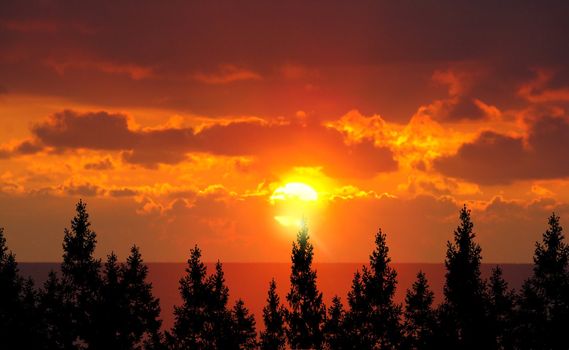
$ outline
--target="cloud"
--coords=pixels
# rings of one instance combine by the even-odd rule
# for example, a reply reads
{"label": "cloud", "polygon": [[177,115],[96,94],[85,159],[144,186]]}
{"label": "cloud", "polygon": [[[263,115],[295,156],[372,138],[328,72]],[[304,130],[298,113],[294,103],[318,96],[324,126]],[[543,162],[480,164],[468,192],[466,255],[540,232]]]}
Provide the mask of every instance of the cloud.
{"label": "cloud", "polygon": [[84,165],[84,169],[89,170],[109,170],[114,168],[113,164],[109,158],[106,158],[96,162],[91,162],[87,163]]}
{"label": "cloud", "polygon": [[153,68],[131,63],[118,63],[91,59],[79,58],[75,58],[63,61],[51,59],[47,60],[46,64],[54,69],[58,74],[63,75],[69,70],[75,69],[78,70],[93,70],[110,74],[123,74],[128,76],[134,80],[138,80],[150,78],[155,75]]}
{"label": "cloud", "polygon": [[234,65],[221,65],[218,72],[212,73],[205,73],[201,72],[194,75],[194,77],[196,80],[206,84],[218,85],[219,84],[227,84],[239,81],[256,80],[260,80],[263,78],[257,73],[246,69],[240,68]]}
{"label": "cloud", "polygon": [[455,155],[440,158],[434,161],[434,167],[445,175],[462,179],[480,184],[493,185],[507,184],[519,180],[564,178],[569,176],[569,163],[566,151],[569,147],[569,122],[566,118],[558,117],[540,117],[529,121],[529,130],[526,138],[511,136],[489,131],[482,132],[474,142],[463,144]]}
{"label": "cloud", "polygon": [[325,127],[317,121],[261,122],[254,120],[239,120],[233,123],[211,125],[198,131],[188,128],[167,128],[140,130],[133,130],[128,127],[126,116],[104,112],[80,113],[67,110],[53,115],[46,121],[32,126],[32,132],[41,144],[58,149],[83,149],[121,151],[124,161],[149,167],[155,167],[159,164],[176,164],[186,160],[188,153],[205,153],[221,156],[246,156],[255,157],[256,167],[267,171],[283,171],[300,166],[321,167],[325,173],[347,177],[369,177],[381,172],[397,170],[397,165],[390,150],[384,147],[376,147],[373,139],[367,138],[347,144],[342,133],[336,129]]}
{"label": "cloud", "polygon": [[30,155],[35,154],[43,150],[43,146],[32,140],[24,140],[13,146],[6,145],[0,147],[0,159],[4,159],[11,158],[15,156],[24,155]]}

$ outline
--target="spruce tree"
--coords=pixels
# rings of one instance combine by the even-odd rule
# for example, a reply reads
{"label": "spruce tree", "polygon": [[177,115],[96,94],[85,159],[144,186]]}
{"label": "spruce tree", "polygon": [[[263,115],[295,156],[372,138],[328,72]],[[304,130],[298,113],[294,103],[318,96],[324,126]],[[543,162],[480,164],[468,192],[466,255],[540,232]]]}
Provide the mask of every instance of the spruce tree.
{"label": "spruce tree", "polygon": [[96,337],[90,342],[90,348],[101,349],[125,349],[129,348],[125,328],[130,320],[126,317],[128,310],[128,306],[125,291],[121,282],[120,269],[117,257],[113,252],[108,256],[104,266],[102,283],[97,301],[97,306],[93,314],[93,326]]}
{"label": "spruce tree", "polygon": [[232,319],[232,334],[233,342],[232,346],[226,349],[245,350],[257,349],[257,336],[255,328],[255,321],[253,315],[250,315],[248,309],[244,306],[244,302],[240,299],[238,299],[231,313]]}
{"label": "spruce tree", "polygon": [[171,332],[167,334],[168,345],[170,349],[194,349],[199,350],[210,349],[214,349],[208,341],[211,337],[211,330],[209,327],[209,304],[211,301],[211,296],[210,287],[207,278],[205,265],[201,260],[201,252],[197,245],[190,251],[190,257],[187,262],[186,275],[181,278],[179,288],[183,304],[179,306],[174,307],[175,322]]}
{"label": "spruce tree", "polygon": [[395,271],[390,265],[391,260],[388,254],[389,250],[386,243],[386,236],[380,229],[375,237],[375,248],[370,257],[369,269],[364,268],[362,279],[364,290],[364,294],[368,309],[364,326],[365,331],[369,332],[372,338],[373,348],[382,349],[398,349],[402,341],[401,316],[401,306],[397,304],[393,301],[397,283],[396,278],[397,275]]}
{"label": "spruce tree", "polygon": [[444,307],[446,316],[451,318],[445,322],[452,329],[447,329],[450,338],[448,342],[454,342],[462,349],[491,349],[496,347],[489,327],[487,311],[487,304],[485,296],[485,284],[482,279],[480,271],[481,257],[481,248],[474,240],[473,224],[470,217],[470,211],[465,205],[460,211],[460,223],[454,234],[454,243],[447,242],[447,251],[445,265],[447,270],[444,288],[445,303]]}
{"label": "spruce tree", "polygon": [[534,338],[542,343],[543,348],[550,349],[563,349],[567,348],[566,331],[569,321],[569,248],[565,242],[562,228],[559,222],[559,216],[552,214],[548,221],[549,227],[543,235],[542,242],[537,242],[535,251],[533,276],[525,283],[520,303],[521,330],[532,332]]}
{"label": "spruce tree", "polygon": [[332,304],[328,311],[328,315],[325,326],[325,349],[336,350],[347,349],[351,348],[351,344],[349,343],[344,324],[345,318],[345,312],[341,300],[338,296],[333,296]]}
{"label": "spruce tree", "polygon": [[369,312],[369,306],[367,302],[361,273],[356,270],[352,283],[351,289],[348,294],[348,301],[349,309],[346,313],[344,323],[345,332],[352,349],[372,349],[374,345],[374,339],[371,333],[366,330]]}
{"label": "spruce tree", "polygon": [[276,291],[276,283],[273,278],[270,283],[267,299],[267,303],[263,309],[263,318],[265,329],[261,332],[260,339],[260,346],[261,350],[284,350],[286,345],[284,322],[285,311],[280,303],[280,299]]}
{"label": "spruce tree", "polygon": [[45,342],[41,349],[56,349],[67,350],[76,348],[73,344],[76,338],[73,326],[72,319],[73,305],[67,301],[65,287],[54,271],[50,271],[48,278],[45,282],[43,288],[39,293],[39,307],[41,315],[41,320],[44,325],[44,334]]}
{"label": "spruce tree", "polygon": [[157,349],[162,347],[162,336],[160,330],[162,321],[159,319],[160,315],[160,302],[152,293],[152,284],[147,281],[148,273],[148,267],[143,261],[142,256],[137,246],[132,246],[130,254],[121,270],[122,283],[127,303],[127,317],[128,321],[125,330],[125,335],[128,341],[129,348],[134,349]]}
{"label": "spruce tree", "polygon": [[22,339],[21,329],[24,325],[21,316],[23,309],[22,295],[23,287],[23,279],[19,276],[19,272],[14,254],[8,249],[4,235],[4,229],[0,227],[0,341],[5,348],[15,348]]}
{"label": "spruce tree", "polygon": [[207,320],[208,328],[211,329],[210,338],[208,342],[213,348],[222,349],[231,349],[235,347],[236,342],[235,333],[233,328],[234,324],[231,312],[227,307],[229,295],[228,287],[225,284],[225,278],[221,263],[219,260],[215,266],[215,273],[208,277],[209,299],[207,307],[209,316]]}
{"label": "spruce tree", "polygon": [[287,336],[289,344],[292,348],[299,349],[317,349],[321,348],[323,341],[323,328],[326,314],[325,307],[322,300],[322,293],[318,290],[316,282],[317,276],[316,271],[312,269],[313,251],[313,246],[309,241],[308,228],[304,223],[297,235],[297,241],[293,242],[291,258],[292,262],[290,280],[291,284],[291,288],[287,296],[289,307],[287,314]]}
{"label": "spruce tree", "polygon": [[74,306],[71,317],[78,344],[89,344],[97,339],[96,329],[93,325],[93,315],[97,297],[101,284],[99,273],[101,264],[100,260],[93,258],[96,245],[96,233],[90,229],[89,216],[86,209],[86,204],[80,200],[76,206],[76,216],[72,219],[70,229],[65,228],[63,246],[63,261],[61,267],[65,289],[66,302]]}
{"label": "spruce tree", "polygon": [[413,284],[411,289],[407,290],[405,301],[405,309],[404,313],[405,319],[404,323],[405,337],[405,347],[409,349],[435,349],[434,339],[435,313],[432,307],[434,298],[434,294],[430,289],[425,275],[421,270],[417,275],[417,279]]}
{"label": "spruce tree", "polygon": [[514,293],[508,288],[508,284],[503,278],[503,274],[500,266],[496,266],[492,271],[488,287],[489,313],[491,325],[490,329],[493,331],[493,335],[496,340],[497,349],[512,349],[514,340],[513,335],[513,323]]}
{"label": "spruce tree", "polygon": [[42,333],[39,328],[37,309],[37,296],[31,280],[24,280],[20,275],[15,255],[8,249],[4,235],[4,229],[0,227],[0,348],[12,349],[23,348],[38,348],[43,342],[41,338]]}

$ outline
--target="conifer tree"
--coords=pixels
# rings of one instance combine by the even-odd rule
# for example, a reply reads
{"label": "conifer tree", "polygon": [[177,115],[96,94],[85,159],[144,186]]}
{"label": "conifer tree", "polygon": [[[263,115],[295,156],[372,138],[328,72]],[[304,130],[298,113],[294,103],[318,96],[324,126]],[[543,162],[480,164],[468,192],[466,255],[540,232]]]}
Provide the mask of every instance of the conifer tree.
{"label": "conifer tree", "polygon": [[175,322],[171,332],[167,334],[168,345],[170,349],[194,349],[198,350],[207,349],[214,349],[210,342],[211,334],[211,330],[208,326],[208,321],[209,305],[211,298],[210,287],[207,278],[205,265],[201,260],[201,251],[196,245],[190,252],[190,257],[187,262],[186,275],[181,278],[179,288],[183,304],[179,306],[174,307]]}
{"label": "conifer tree", "polygon": [[128,307],[125,291],[121,283],[120,268],[117,257],[113,252],[108,256],[104,266],[102,283],[97,301],[97,306],[93,314],[93,321],[92,325],[97,335],[90,343],[90,348],[101,349],[127,349],[129,345],[125,335],[125,328],[130,321],[127,317]]}
{"label": "conifer tree", "polygon": [[514,293],[508,287],[508,283],[503,279],[503,275],[501,267],[497,266],[493,269],[489,282],[488,291],[489,309],[489,313],[491,325],[490,329],[493,331],[493,335],[496,340],[496,345],[497,349],[513,349],[513,321]]}
{"label": "conifer tree", "polygon": [[19,276],[19,272],[14,254],[8,249],[4,235],[4,229],[0,227],[0,340],[4,346],[8,348],[16,346],[21,339],[20,330],[23,325],[22,323],[21,314],[23,310],[22,295],[23,283],[23,279]]}
{"label": "conifer tree", "polygon": [[432,307],[434,298],[434,294],[430,289],[425,275],[421,270],[417,275],[417,279],[413,284],[411,289],[407,290],[405,301],[405,309],[404,314],[405,318],[404,325],[406,340],[405,339],[406,348],[415,350],[424,349],[435,349],[434,339],[435,313]]}
{"label": "conifer tree", "polygon": [[316,282],[317,276],[316,271],[312,269],[313,251],[313,246],[309,241],[308,228],[304,223],[297,235],[297,241],[293,242],[291,260],[292,258],[291,274],[290,276],[291,288],[287,296],[289,307],[287,314],[287,336],[289,344],[292,348],[301,349],[316,349],[321,348],[323,341],[323,328],[326,314],[325,307],[322,300],[322,293],[318,290]]}
{"label": "conifer tree", "polygon": [[375,248],[370,257],[370,262],[369,269],[364,268],[362,279],[364,290],[364,294],[368,309],[367,318],[364,323],[364,329],[369,332],[372,338],[374,348],[381,349],[397,349],[400,345],[402,340],[401,317],[401,305],[395,304],[393,300],[397,283],[395,270],[389,265],[391,260],[388,254],[389,250],[386,243],[386,236],[380,229],[375,237]]}
{"label": "conifer tree", "polygon": [[173,349],[234,349],[236,342],[236,336],[234,330],[234,324],[231,311],[227,309],[228,292],[221,263],[216,263],[216,272],[208,277],[206,268],[201,259],[201,252],[197,246],[190,252],[186,274],[180,281],[180,291],[184,305],[174,307],[175,323],[171,333],[166,334],[168,346]]}
{"label": "conifer tree", "polygon": [[325,349],[336,350],[347,349],[351,348],[351,344],[349,343],[344,325],[345,317],[345,312],[341,300],[338,296],[334,296],[332,300],[332,304],[328,311],[328,315],[325,326]]}
{"label": "conifer tree", "polygon": [[221,262],[219,261],[215,265],[216,272],[208,277],[209,295],[209,301],[207,307],[209,316],[207,320],[208,327],[211,331],[209,343],[215,348],[219,349],[224,348],[231,349],[235,347],[237,343],[236,334],[233,328],[234,324],[231,312],[227,307],[229,295],[229,291],[225,283],[225,278]]}
{"label": "conifer tree", "polygon": [[244,350],[251,350],[257,348],[257,336],[255,328],[255,321],[253,315],[250,315],[248,309],[244,306],[244,302],[240,299],[238,299],[232,311],[232,337],[234,342],[232,347],[227,349]]}
{"label": "conifer tree", "polygon": [[159,319],[160,315],[160,302],[152,293],[152,284],[147,281],[148,271],[148,267],[143,261],[142,256],[137,246],[132,246],[130,254],[121,270],[122,283],[127,302],[128,320],[125,331],[128,341],[129,348],[134,349],[157,349],[162,347],[162,336],[160,330],[162,321]]}
{"label": "conifer tree", "polygon": [[66,303],[73,305],[72,319],[77,342],[89,344],[97,339],[97,333],[92,324],[96,305],[96,300],[101,284],[99,273],[101,264],[100,260],[93,258],[96,245],[96,233],[90,229],[89,216],[86,209],[86,204],[80,200],[76,206],[76,216],[72,219],[70,229],[65,229],[63,248],[63,261],[61,266],[65,291]]}
{"label": "conifer tree", "polygon": [[470,217],[470,211],[465,205],[460,212],[460,223],[454,234],[454,243],[447,242],[447,251],[445,265],[447,270],[444,289],[445,303],[444,307],[446,311],[444,315],[451,318],[445,322],[451,329],[447,329],[448,335],[452,337],[448,342],[455,342],[462,349],[491,349],[495,347],[489,327],[487,312],[487,304],[485,296],[485,284],[482,279],[480,271],[481,257],[481,248],[474,240],[473,224]]}
{"label": "conifer tree", "polygon": [[37,348],[42,343],[37,314],[37,297],[31,280],[25,280],[20,276],[18,266],[14,254],[8,250],[4,233],[4,229],[0,227],[0,348],[14,349],[19,348]]}
{"label": "conifer tree", "polygon": [[260,339],[261,340],[260,344],[261,350],[281,350],[285,349],[286,342],[284,324],[284,319],[285,311],[280,303],[280,299],[276,291],[276,283],[273,278],[270,283],[267,299],[267,303],[263,310],[263,318],[265,329],[261,332]]}
{"label": "conifer tree", "polygon": [[[566,347],[566,331],[569,318],[569,248],[565,242],[562,228],[559,222],[559,216],[552,214],[548,221],[549,227],[543,235],[542,242],[536,243],[534,259],[534,270],[533,275],[524,285],[520,303],[520,330],[532,333],[534,339],[542,344],[543,348],[552,349],[561,349]],[[520,338],[525,336],[520,333]]]}
{"label": "conifer tree", "polygon": [[39,307],[41,315],[41,320],[44,325],[43,329],[45,342],[42,349],[56,349],[67,350],[76,348],[73,343],[77,337],[74,331],[71,317],[73,309],[73,305],[69,304],[66,299],[65,287],[59,279],[54,271],[50,271],[48,278],[45,282],[43,288],[39,293]]}
{"label": "conifer tree", "polygon": [[351,289],[348,294],[348,301],[349,309],[346,313],[344,323],[344,328],[349,342],[352,346],[353,349],[372,349],[375,341],[370,333],[366,331],[368,319],[369,307],[365,296],[365,292],[361,273],[356,270],[352,283]]}

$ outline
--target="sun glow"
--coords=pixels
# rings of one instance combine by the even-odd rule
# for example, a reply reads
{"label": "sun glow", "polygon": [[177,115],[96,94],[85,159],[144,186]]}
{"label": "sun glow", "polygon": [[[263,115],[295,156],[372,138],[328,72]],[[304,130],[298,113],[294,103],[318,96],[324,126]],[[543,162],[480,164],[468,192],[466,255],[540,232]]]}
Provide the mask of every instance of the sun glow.
{"label": "sun glow", "polygon": [[298,182],[291,182],[279,187],[275,190],[270,198],[272,202],[279,200],[287,200],[294,199],[304,201],[316,201],[318,198],[318,193],[310,186],[306,184]]}
{"label": "sun glow", "polygon": [[281,226],[299,228],[303,220],[313,215],[320,205],[319,194],[313,187],[303,182],[288,182],[281,186],[276,188],[270,197],[270,203],[275,207],[275,214],[274,218]]}

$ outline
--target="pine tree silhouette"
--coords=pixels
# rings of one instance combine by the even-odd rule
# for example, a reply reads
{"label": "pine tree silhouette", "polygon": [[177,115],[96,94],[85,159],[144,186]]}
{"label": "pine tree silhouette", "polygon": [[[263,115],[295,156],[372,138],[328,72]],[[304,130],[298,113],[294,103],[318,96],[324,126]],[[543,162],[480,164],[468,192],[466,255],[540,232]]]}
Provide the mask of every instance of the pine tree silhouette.
{"label": "pine tree silhouette", "polygon": [[208,320],[208,326],[211,330],[209,343],[215,348],[234,349],[238,344],[235,333],[233,328],[234,324],[231,312],[228,309],[229,290],[225,284],[225,279],[222,264],[218,261],[215,266],[216,272],[208,278],[209,298],[208,311],[210,316]]}
{"label": "pine tree silhouette", "polygon": [[[167,344],[170,349],[231,349],[249,348],[251,344],[250,333],[255,333],[254,326],[254,321],[244,306],[243,302],[239,302],[233,311],[227,309],[228,289],[225,284],[224,275],[221,262],[216,263],[216,272],[208,277],[206,268],[201,259],[201,250],[196,246],[191,250],[186,275],[180,281],[180,288],[183,304],[174,308],[175,322],[172,331],[166,333]],[[253,325],[249,324],[249,320],[253,320]],[[256,333],[254,339],[256,342]]]}
{"label": "pine tree silhouette", "polygon": [[0,348],[12,349],[27,348],[31,349],[38,348],[43,342],[41,338],[41,325],[38,321],[37,306],[37,296],[31,280],[24,280],[19,274],[18,266],[14,254],[8,249],[4,235],[4,229],[0,227]]}
{"label": "pine tree silhouette", "polygon": [[407,290],[405,301],[405,306],[404,317],[405,315],[404,327],[406,338],[405,343],[405,347],[409,349],[435,349],[434,338],[434,329],[436,320],[436,316],[432,306],[434,298],[434,294],[430,289],[425,275],[421,270],[417,275],[417,279],[413,284],[411,289]]}
{"label": "pine tree silhouette", "polygon": [[167,333],[168,345],[170,349],[213,349],[209,341],[211,334],[208,323],[209,304],[211,296],[206,273],[206,266],[201,260],[201,252],[197,245],[190,252],[190,257],[187,262],[186,275],[181,279],[179,288],[183,304],[174,308],[175,322],[171,333]]}
{"label": "pine tree silhouette", "polygon": [[285,330],[285,318],[284,320],[285,311],[280,303],[280,299],[276,291],[276,283],[273,278],[270,283],[267,299],[267,303],[263,310],[263,319],[265,327],[260,336],[260,348],[263,350],[284,350],[286,345]]}
{"label": "pine tree silhouette", "polygon": [[128,340],[129,348],[134,349],[159,349],[163,347],[163,341],[160,329],[162,322],[159,318],[161,309],[159,299],[155,298],[152,292],[152,284],[147,282],[148,268],[144,263],[140,252],[138,246],[132,246],[130,254],[121,270],[123,289],[126,295],[128,319],[125,332]]}
{"label": "pine tree silhouette", "polygon": [[346,313],[344,323],[344,329],[349,342],[352,345],[351,349],[372,349],[374,345],[374,340],[371,333],[367,332],[369,307],[366,297],[361,273],[356,270],[352,283],[351,289],[348,294],[348,301],[349,309]]}
{"label": "pine tree silhouette", "polygon": [[293,242],[291,260],[292,258],[291,274],[290,276],[291,288],[286,297],[290,308],[287,312],[287,336],[289,344],[293,349],[320,349],[324,340],[323,333],[323,329],[326,313],[325,307],[322,300],[322,293],[318,291],[316,280],[317,276],[316,271],[312,269],[313,251],[313,246],[309,241],[308,228],[304,223],[297,235],[297,241]]}
{"label": "pine tree silhouette", "polygon": [[232,347],[227,349],[244,350],[251,350],[257,348],[257,336],[255,328],[255,320],[252,314],[250,316],[248,309],[244,306],[244,302],[240,299],[238,299],[232,311],[232,319],[233,323],[232,328],[234,343]]}
{"label": "pine tree silhouette", "polygon": [[487,314],[488,305],[485,296],[485,284],[481,278],[480,268],[481,260],[481,247],[474,242],[475,235],[473,231],[473,224],[470,217],[470,211],[465,205],[460,212],[460,223],[454,234],[454,243],[447,242],[447,251],[445,265],[447,270],[444,291],[445,301],[443,307],[443,317],[449,317],[444,322],[448,328],[446,329],[450,345],[454,342],[462,349],[495,349],[495,342],[489,329],[489,318]]}
{"label": "pine tree silhouette", "polygon": [[48,278],[44,284],[43,288],[39,293],[39,307],[41,314],[41,320],[44,325],[43,329],[45,342],[42,349],[59,349],[64,350],[77,348],[73,344],[76,338],[71,316],[73,311],[73,305],[67,301],[65,287],[59,279],[54,271],[50,271]]}
{"label": "pine tree silhouette", "polygon": [[[564,241],[564,236],[559,221],[559,216],[552,214],[548,221],[549,227],[543,235],[542,242],[536,243],[534,259],[534,269],[533,276],[526,281],[522,290],[520,305],[520,331],[529,332],[535,343],[539,342],[542,349],[567,349],[566,335],[569,316],[569,248]],[[527,335],[520,334],[520,338],[527,338]],[[521,344],[521,348],[526,348],[526,344]]]}
{"label": "pine tree silhouette", "polygon": [[333,296],[332,304],[328,311],[328,315],[325,326],[325,348],[330,350],[335,349],[350,349],[351,345],[347,336],[345,328],[344,329],[345,313],[341,300],[338,296]]}
{"label": "pine tree silhouette", "polygon": [[96,299],[101,286],[100,273],[101,261],[93,257],[96,245],[96,233],[90,229],[89,215],[86,210],[86,204],[80,200],[76,206],[76,215],[72,220],[70,229],[65,229],[63,248],[63,261],[61,267],[63,276],[62,280],[64,285],[66,302],[73,306],[71,317],[74,330],[77,337],[76,342],[80,344],[89,344],[96,341],[97,333],[92,324],[96,305]]}
{"label": "pine tree silhouette", "polygon": [[113,252],[108,256],[104,266],[102,282],[97,300],[97,306],[94,311],[92,324],[93,330],[97,334],[89,345],[90,348],[103,349],[127,349],[129,345],[125,335],[125,328],[130,320],[127,318],[128,308],[125,291],[121,282],[120,269],[117,257]]}
{"label": "pine tree silhouette", "polygon": [[367,303],[368,311],[364,325],[364,330],[370,334],[374,348],[383,349],[396,349],[400,346],[402,339],[402,330],[400,322],[401,314],[401,306],[394,303],[393,300],[397,283],[395,270],[389,266],[391,260],[388,254],[389,250],[386,243],[386,236],[380,229],[375,237],[375,248],[370,257],[370,262],[369,269],[364,266],[362,277],[365,299]]}
{"label": "pine tree silhouette", "polygon": [[513,335],[513,312],[515,293],[508,288],[508,284],[503,278],[502,269],[497,265],[492,271],[488,287],[489,313],[491,324],[490,328],[493,332],[496,341],[497,349],[512,349],[514,340]]}

